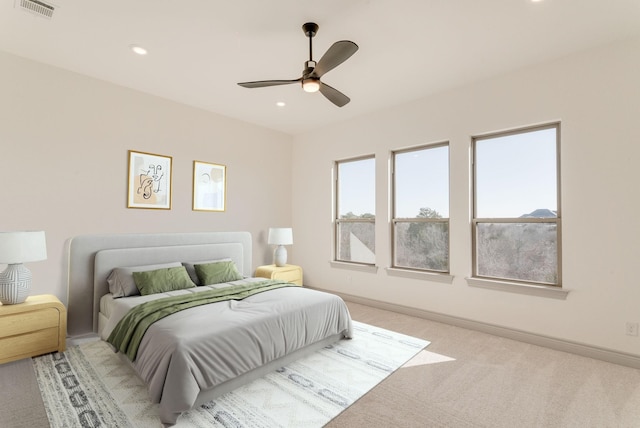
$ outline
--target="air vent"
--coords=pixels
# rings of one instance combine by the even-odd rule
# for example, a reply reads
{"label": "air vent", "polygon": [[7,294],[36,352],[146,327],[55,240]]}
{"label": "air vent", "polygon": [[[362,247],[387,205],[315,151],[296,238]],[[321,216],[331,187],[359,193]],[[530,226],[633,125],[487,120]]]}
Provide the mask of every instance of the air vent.
{"label": "air vent", "polygon": [[28,11],[34,14],[48,19],[52,18],[55,7],[49,4],[36,0],[20,0],[20,7],[24,10]]}

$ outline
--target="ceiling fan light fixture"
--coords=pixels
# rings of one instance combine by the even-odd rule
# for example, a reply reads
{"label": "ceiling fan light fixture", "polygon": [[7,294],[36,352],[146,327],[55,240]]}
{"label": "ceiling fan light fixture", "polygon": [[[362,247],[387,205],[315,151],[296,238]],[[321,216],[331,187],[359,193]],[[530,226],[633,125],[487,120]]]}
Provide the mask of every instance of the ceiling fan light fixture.
{"label": "ceiling fan light fixture", "polygon": [[307,78],[302,81],[302,86],[304,91],[310,93],[312,93],[317,92],[320,88],[320,83],[319,79],[313,78]]}

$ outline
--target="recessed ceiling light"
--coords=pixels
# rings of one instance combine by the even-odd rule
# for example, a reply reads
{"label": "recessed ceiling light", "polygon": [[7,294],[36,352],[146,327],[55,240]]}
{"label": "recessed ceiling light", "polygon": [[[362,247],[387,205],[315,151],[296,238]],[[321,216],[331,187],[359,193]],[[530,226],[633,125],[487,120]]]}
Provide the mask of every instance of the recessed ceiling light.
{"label": "recessed ceiling light", "polygon": [[275,104],[279,107],[283,107],[286,106],[286,103],[281,101],[280,101]]}
{"label": "recessed ceiling light", "polygon": [[130,45],[131,50],[135,53],[139,55],[145,55],[148,53],[146,49],[137,45]]}

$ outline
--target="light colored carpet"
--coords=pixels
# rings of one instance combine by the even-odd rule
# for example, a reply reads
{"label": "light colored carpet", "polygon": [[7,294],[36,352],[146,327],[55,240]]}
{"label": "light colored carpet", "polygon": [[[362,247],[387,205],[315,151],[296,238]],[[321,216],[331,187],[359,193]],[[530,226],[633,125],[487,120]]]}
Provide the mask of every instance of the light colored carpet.
{"label": "light colored carpet", "polygon": [[416,364],[417,357],[386,379],[337,417],[327,424],[325,428],[539,428],[640,428],[640,370],[549,349],[483,333],[354,303],[347,302],[353,318],[373,325],[377,325],[415,337],[429,338],[431,345],[421,353],[431,352],[445,355],[452,360],[435,364]]}
{"label": "light colored carpet", "polygon": [[[229,426],[248,428],[318,428],[323,426],[423,349],[430,342],[354,321],[354,339],[340,341],[202,406],[185,413],[179,418],[177,428]],[[63,354],[56,353],[33,359],[36,374],[49,419],[53,427],[90,427],[94,426],[145,427],[161,426],[157,413],[157,406],[150,402],[144,385],[129,366],[121,361],[104,342],[98,341],[71,347]]]}

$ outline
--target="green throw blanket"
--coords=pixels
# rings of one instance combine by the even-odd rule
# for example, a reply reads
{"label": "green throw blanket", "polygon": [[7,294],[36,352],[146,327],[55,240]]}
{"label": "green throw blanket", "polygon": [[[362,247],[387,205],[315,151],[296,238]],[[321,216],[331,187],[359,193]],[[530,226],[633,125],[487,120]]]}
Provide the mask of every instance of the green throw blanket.
{"label": "green throw blanket", "polygon": [[193,307],[226,300],[241,300],[255,294],[274,289],[298,285],[278,280],[267,280],[247,284],[235,285],[223,288],[163,298],[143,303],[131,309],[118,323],[107,340],[111,344],[119,351],[125,354],[131,361],[135,361],[140,343],[147,329],[155,322],[171,314]]}

